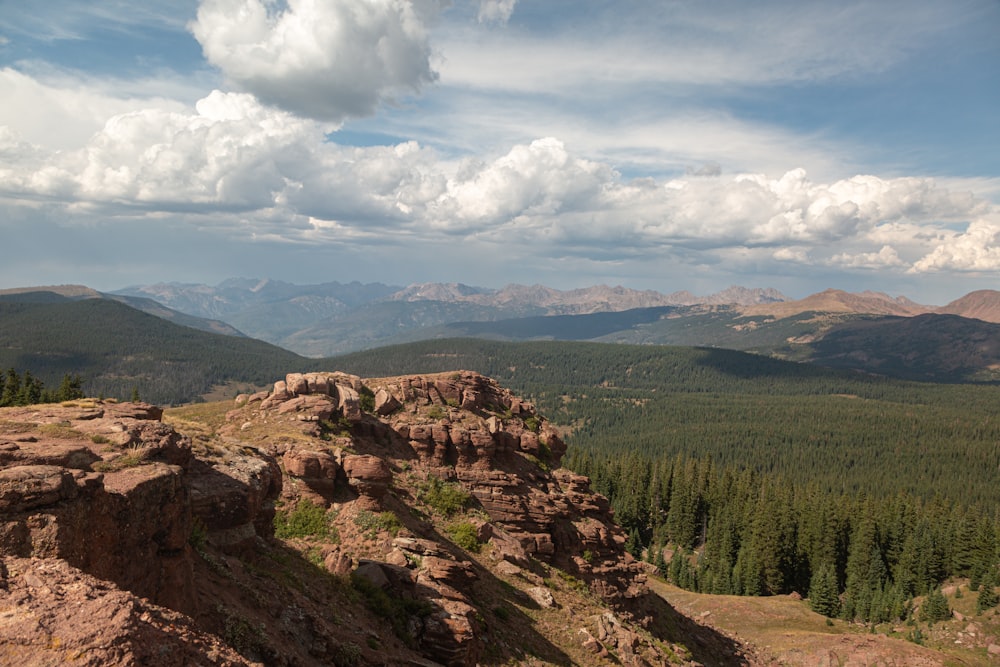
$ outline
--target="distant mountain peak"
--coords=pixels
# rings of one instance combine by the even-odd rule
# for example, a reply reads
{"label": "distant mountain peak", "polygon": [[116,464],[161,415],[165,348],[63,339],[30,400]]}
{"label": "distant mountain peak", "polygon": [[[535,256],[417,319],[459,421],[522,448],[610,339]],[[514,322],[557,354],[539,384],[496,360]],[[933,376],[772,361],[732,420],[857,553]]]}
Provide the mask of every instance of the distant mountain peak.
{"label": "distant mountain peak", "polygon": [[404,301],[434,300],[439,301],[456,301],[463,300],[467,297],[491,292],[492,291],[455,282],[451,283],[418,283],[412,284],[390,296],[389,300]]}
{"label": "distant mountain peak", "polygon": [[912,316],[930,312],[930,308],[916,303],[905,297],[893,297],[882,292],[868,291],[856,293],[830,288],[799,300],[761,304],[744,308],[743,312],[747,315],[769,315],[780,318],[787,317],[800,313],[812,311],[830,313]]}
{"label": "distant mountain peak", "polygon": [[12,288],[0,290],[0,295],[9,295],[45,292],[53,293],[61,296],[73,299],[86,298],[101,298],[102,294],[98,291],[84,285],[72,284],[66,285],[56,285]]}
{"label": "distant mountain peak", "polygon": [[1000,323],[1000,291],[984,289],[971,292],[934,311],[943,314],[953,314],[994,323]]}

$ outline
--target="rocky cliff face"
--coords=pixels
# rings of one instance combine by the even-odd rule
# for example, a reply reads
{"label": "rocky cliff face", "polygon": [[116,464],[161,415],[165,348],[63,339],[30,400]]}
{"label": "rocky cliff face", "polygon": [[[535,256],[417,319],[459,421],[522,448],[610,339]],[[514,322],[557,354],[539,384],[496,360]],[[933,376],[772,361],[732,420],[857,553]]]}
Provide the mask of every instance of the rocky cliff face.
{"label": "rocky cliff face", "polygon": [[[164,420],[155,406],[90,402],[0,410],[0,596],[0,657],[34,665],[75,656],[79,664],[171,664],[166,647],[175,646],[186,664],[384,664],[449,665],[499,664],[511,660],[539,664],[648,664],[688,660],[691,656],[663,626],[668,609],[651,604],[641,566],[623,551],[624,538],[604,498],[590,491],[588,479],[558,467],[566,444],[534,407],[475,372],[365,380],[341,373],[289,374],[269,391],[237,398],[235,407],[193,406]],[[57,608],[88,610],[100,627],[87,630]]]}

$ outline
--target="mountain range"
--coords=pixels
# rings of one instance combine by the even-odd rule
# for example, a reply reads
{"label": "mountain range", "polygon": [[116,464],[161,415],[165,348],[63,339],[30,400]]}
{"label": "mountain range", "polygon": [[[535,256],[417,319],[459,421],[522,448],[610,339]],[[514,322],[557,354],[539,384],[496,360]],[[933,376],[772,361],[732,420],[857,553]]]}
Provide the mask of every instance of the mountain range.
{"label": "mountain range", "polygon": [[[0,304],[29,303],[54,305],[108,299],[174,324],[211,333],[262,340],[306,358],[332,357],[360,350],[424,340],[469,337],[508,341],[561,340],[720,347],[918,380],[955,381],[994,381],[1000,378],[1000,291],[976,290],[942,307],[923,305],[908,298],[871,291],[855,293],[831,289],[793,301],[774,289],[735,287],[702,298],[687,292],[662,293],[604,286],[562,291],[543,286],[510,285],[497,290],[452,283],[424,283],[401,287],[376,283],[297,285],[273,280],[231,279],[216,285],[170,283],[132,287],[107,293],[76,285],[0,290]],[[282,363],[297,368],[301,362],[285,357]],[[173,393],[159,400],[177,400]]]}
{"label": "mountain range", "polygon": [[220,319],[244,333],[311,357],[329,356],[413,339],[415,331],[463,321],[489,322],[516,318],[618,312],[641,308],[706,304],[762,304],[787,300],[777,290],[736,287],[702,298],[685,291],[664,294],[649,290],[641,291],[618,287],[599,286],[563,291],[539,285],[528,286],[513,284],[497,290],[454,283],[421,283],[403,287],[372,283],[326,283],[315,285],[295,285],[281,281],[235,278],[213,286],[198,284],[168,283],[130,287],[112,292],[108,296],[152,299],[172,309],[198,317]]}

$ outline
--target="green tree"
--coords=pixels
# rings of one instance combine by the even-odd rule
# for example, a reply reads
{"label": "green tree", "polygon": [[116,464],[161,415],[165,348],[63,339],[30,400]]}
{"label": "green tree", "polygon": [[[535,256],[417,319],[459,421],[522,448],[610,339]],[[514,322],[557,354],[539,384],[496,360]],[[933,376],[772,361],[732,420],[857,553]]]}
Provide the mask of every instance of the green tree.
{"label": "green tree", "polygon": [[945,597],[940,589],[936,588],[928,594],[920,610],[920,620],[932,624],[937,621],[944,620],[951,616],[951,610]]}
{"label": "green tree", "polygon": [[20,396],[22,386],[20,377],[14,368],[9,368],[7,372],[2,395],[0,395],[0,406],[12,406],[17,404]]}
{"label": "green tree", "polygon": [[828,617],[835,617],[840,612],[840,602],[838,594],[836,576],[834,569],[831,565],[823,564],[814,570],[808,594],[810,608],[814,611]]}
{"label": "green tree", "polygon": [[30,371],[25,370],[17,402],[20,405],[33,405],[41,402],[43,390],[43,385],[41,381],[33,376]]}
{"label": "green tree", "polygon": [[67,401],[85,397],[82,388],[82,379],[80,375],[75,375],[65,374],[54,396],[55,402]]}
{"label": "green tree", "polygon": [[986,610],[996,606],[1000,603],[1000,596],[996,591],[997,584],[995,571],[992,569],[985,574],[980,583],[980,587],[978,592],[976,608],[978,614]]}

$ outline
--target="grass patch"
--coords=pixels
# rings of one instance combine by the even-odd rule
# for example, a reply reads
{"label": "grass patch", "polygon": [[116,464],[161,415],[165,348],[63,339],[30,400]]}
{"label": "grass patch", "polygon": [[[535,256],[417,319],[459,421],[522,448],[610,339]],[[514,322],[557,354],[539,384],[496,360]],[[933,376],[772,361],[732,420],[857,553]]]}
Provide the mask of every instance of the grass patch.
{"label": "grass patch", "polygon": [[37,427],[38,432],[46,436],[53,438],[79,440],[86,440],[88,436],[77,430],[71,427],[69,422],[61,422],[57,423],[43,424]]}
{"label": "grass patch", "polygon": [[367,413],[374,413],[375,409],[375,399],[373,391],[366,386],[362,386],[358,393],[359,395],[359,403],[362,410]]}
{"label": "grass patch", "polygon": [[92,469],[98,472],[116,472],[125,469],[142,465],[147,464],[148,449],[144,447],[132,447],[127,452],[113,459],[100,461],[93,464]]}
{"label": "grass patch", "polygon": [[381,532],[387,532],[394,537],[397,536],[402,527],[400,520],[392,511],[385,511],[377,513],[366,510],[361,510],[354,518],[354,523],[364,531],[367,531],[369,537],[374,538]]}

